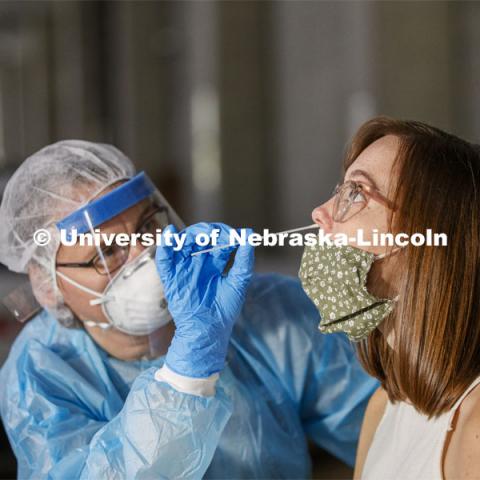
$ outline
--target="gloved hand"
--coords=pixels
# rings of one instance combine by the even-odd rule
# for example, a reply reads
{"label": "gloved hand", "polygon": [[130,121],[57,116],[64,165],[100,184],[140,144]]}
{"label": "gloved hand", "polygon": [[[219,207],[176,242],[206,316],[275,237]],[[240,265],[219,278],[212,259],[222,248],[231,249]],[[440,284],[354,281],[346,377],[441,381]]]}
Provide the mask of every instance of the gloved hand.
{"label": "gloved hand", "polygon": [[[247,288],[253,272],[254,254],[254,247],[247,245],[238,247],[233,265],[226,275],[222,274],[235,247],[228,248],[191,257],[191,253],[209,248],[197,246],[195,236],[201,232],[210,234],[215,227],[221,231],[216,245],[228,244],[230,227],[220,223],[213,224],[199,223],[185,229],[186,239],[184,247],[179,251],[174,251],[173,247],[161,246],[157,248],[156,257],[157,269],[164,287],[168,307],[176,326],[176,331],[166,357],[166,365],[176,373],[188,377],[205,378],[223,369],[229,341],[233,325],[240,312],[244,302]],[[175,226],[171,225],[164,231],[176,232]]]}

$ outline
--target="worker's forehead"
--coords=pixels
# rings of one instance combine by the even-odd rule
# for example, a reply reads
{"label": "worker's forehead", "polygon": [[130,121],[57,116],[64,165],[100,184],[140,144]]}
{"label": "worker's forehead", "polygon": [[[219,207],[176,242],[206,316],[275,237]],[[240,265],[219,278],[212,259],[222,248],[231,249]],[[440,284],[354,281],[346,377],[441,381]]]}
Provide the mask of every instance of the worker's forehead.
{"label": "worker's forehead", "polygon": [[106,187],[87,203],[72,212],[56,223],[57,228],[65,235],[68,240],[72,238],[77,234],[87,233],[93,229],[99,227],[134,206],[138,204],[143,200],[152,196],[155,191],[155,186],[144,172],[141,172],[134,177],[122,182],[118,181]]}

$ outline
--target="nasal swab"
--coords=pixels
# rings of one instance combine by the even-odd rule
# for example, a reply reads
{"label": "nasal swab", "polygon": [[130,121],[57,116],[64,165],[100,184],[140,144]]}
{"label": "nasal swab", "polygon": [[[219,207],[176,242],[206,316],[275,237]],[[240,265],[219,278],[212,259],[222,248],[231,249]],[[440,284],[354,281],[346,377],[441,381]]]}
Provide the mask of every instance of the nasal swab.
{"label": "nasal swab", "polygon": [[[320,227],[316,224],[313,224],[306,226],[292,229],[279,232],[275,233],[270,234],[272,235],[279,235],[288,234],[305,230],[307,230]],[[214,251],[231,247],[236,246],[234,245],[226,244],[228,245],[223,245],[212,247],[211,248],[195,252],[192,253],[191,256],[194,256]]]}

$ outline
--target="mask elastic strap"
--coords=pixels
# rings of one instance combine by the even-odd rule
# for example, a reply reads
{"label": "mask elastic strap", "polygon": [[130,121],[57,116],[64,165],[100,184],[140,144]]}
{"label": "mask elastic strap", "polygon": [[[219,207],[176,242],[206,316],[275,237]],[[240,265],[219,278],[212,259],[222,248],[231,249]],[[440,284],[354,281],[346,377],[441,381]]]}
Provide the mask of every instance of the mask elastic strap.
{"label": "mask elastic strap", "polygon": [[56,270],[56,274],[69,283],[79,289],[98,298],[90,301],[90,305],[97,305],[103,303],[111,298],[100,293],[81,284],[70,278],[61,272],[57,271]]}
{"label": "mask elastic strap", "polygon": [[103,330],[107,330],[113,328],[113,327],[110,323],[102,322],[96,322],[89,320],[84,320],[83,322],[86,326],[93,327],[97,327],[102,329]]}
{"label": "mask elastic strap", "polygon": [[[94,290],[84,286],[60,272],[56,270],[56,274],[69,283],[79,289],[99,298],[89,301],[90,305],[97,305],[103,303],[110,298]],[[96,327],[106,330],[112,328],[112,324],[105,322],[96,322],[89,320],[83,320],[83,323],[87,326],[92,327]]]}

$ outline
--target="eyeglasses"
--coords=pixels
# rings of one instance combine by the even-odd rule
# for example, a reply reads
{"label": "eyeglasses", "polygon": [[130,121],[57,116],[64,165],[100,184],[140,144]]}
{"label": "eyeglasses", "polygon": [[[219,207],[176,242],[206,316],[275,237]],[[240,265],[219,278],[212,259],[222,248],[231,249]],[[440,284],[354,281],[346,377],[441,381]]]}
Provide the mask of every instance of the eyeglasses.
{"label": "eyeglasses", "polygon": [[[60,267],[79,268],[94,268],[101,275],[107,275],[117,270],[126,263],[130,252],[130,242],[125,245],[119,245],[113,241],[112,244],[105,247],[90,260],[86,262],[77,263],[75,262],[68,263],[62,262],[57,262],[56,266]],[[160,230],[166,227],[169,223],[168,211],[166,207],[161,206],[156,208],[140,220],[139,224],[135,230],[136,233],[142,235],[147,233],[155,236],[158,228]]]}
{"label": "eyeglasses", "polygon": [[375,188],[367,184],[349,180],[335,187],[333,194],[335,196],[332,219],[336,222],[342,222],[351,218],[365,208],[371,198],[392,210],[396,209],[395,204],[385,197]]}

